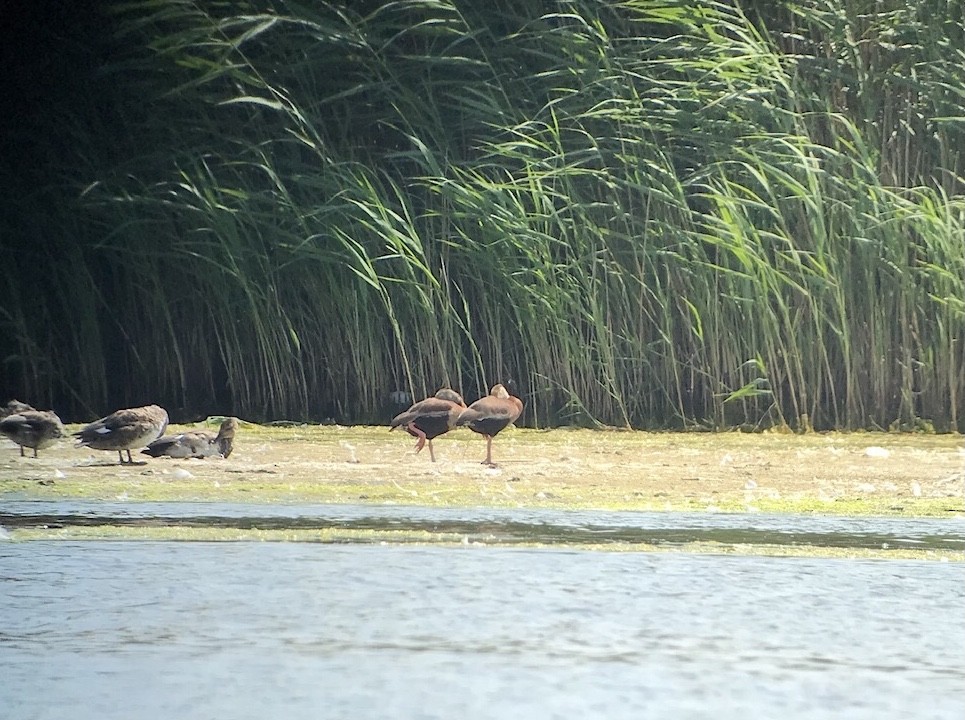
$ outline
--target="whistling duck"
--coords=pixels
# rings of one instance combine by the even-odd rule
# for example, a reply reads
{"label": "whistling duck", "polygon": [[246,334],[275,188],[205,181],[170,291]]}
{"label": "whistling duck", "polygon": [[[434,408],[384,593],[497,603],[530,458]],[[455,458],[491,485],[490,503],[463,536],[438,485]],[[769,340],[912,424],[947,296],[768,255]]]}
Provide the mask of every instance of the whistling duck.
{"label": "whistling duck", "polygon": [[125,463],[122,451],[127,451],[127,464],[133,464],[130,449],[143,447],[162,434],[168,423],[168,413],[156,404],[137,408],[119,410],[86,426],[73,434],[78,440],[78,446],[86,446],[100,450],[117,450],[121,464]]}
{"label": "whistling duck", "polygon": [[417,453],[428,443],[431,461],[435,462],[432,440],[454,428],[459,415],[466,407],[462,396],[451,389],[442,388],[434,396],[416,403],[407,410],[393,418],[390,425],[390,431],[401,425],[409,434],[418,439],[415,449]]}
{"label": "whistling duck", "polygon": [[485,436],[487,441],[487,455],[482,464],[494,466],[491,456],[492,440],[498,433],[516,420],[522,412],[523,404],[519,398],[510,395],[502,384],[497,384],[491,390],[490,394],[476,401],[463,411],[456,422],[456,426],[467,426],[471,430]]}
{"label": "whistling duck", "polygon": [[53,411],[39,411],[30,409],[13,413],[0,420],[0,432],[20,446],[20,455],[24,458],[24,447],[33,448],[33,458],[38,458],[38,449],[44,449],[54,444],[58,440],[67,436],[59,417]]}
{"label": "whistling duck", "polygon": [[219,455],[224,458],[228,458],[233,448],[233,440],[239,425],[236,418],[230,417],[223,420],[217,435],[207,431],[191,431],[175,435],[167,435],[160,437],[149,444],[142,452],[152,457],[166,456],[176,458],[201,458]]}

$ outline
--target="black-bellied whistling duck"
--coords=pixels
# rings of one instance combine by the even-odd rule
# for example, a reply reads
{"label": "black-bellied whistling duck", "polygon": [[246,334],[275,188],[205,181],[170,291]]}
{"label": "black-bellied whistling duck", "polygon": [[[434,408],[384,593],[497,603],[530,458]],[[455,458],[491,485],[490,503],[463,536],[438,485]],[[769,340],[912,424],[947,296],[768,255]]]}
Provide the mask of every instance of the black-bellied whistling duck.
{"label": "black-bellied whistling duck", "polygon": [[492,441],[495,436],[519,417],[523,408],[523,403],[519,398],[510,395],[502,384],[497,384],[491,390],[490,394],[474,402],[462,412],[456,423],[457,426],[467,426],[471,430],[485,436],[487,441],[487,455],[482,464],[494,466],[491,456]]}
{"label": "black-bellied whistling duck", "polygon": [[223,420],[217,434],[207,431],[191,431],[173,435],[164,435],[151,442],[141,453],[153,457],[167,456],[174,458],[201,458],[215,456],[228,458],[233,448],[233,440],[239,424],[236,418],[230,417]]}
{"label": "black-bellied whistling duck", "polygon": [[86,426],[73,434],[78,440],[78,446],[85,446],[101,450],[117,450],[121,464],[125,463],[122,451],[127,451],[127,464],[133,464],[130,449],[144,447],[163,433],[168,423],[168,413],[156,404],[142,407],[119,410]]}
{"label": "black-bellied whistling duck", "polygon": [[399,426],[403,427],[409,434],[418,439],[415,449],[417,453],[428,443],[431,461],[435,462],[432,440],[454,428],[461,412],[466,409],[465,402],[460,394],[448,388],[443,388],[436,392],[434,396],[418,402],[391,420],[390,431]]}
{"label": "black-bellied whistling duck", "polygon": [[44,449],[54,444],[58,440],[67,436],[59,417],[53,411],[40,411],[29,409],[9,414],[0,421],[0,432],[20,446],[20,455],[24,458],[24,447],[33,448],[33,458],[38,458],[38,449]]}

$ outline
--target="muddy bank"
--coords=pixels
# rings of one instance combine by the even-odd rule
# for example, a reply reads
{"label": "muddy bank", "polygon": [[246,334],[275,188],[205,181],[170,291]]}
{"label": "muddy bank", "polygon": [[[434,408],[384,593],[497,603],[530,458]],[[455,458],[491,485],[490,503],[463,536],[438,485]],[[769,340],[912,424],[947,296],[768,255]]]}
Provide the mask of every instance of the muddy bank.
{"label": "muddy bank", "polygon": [[486,450],[482,438],[461,429],[435,441],[437,463],[431,463],[427,453],[415,454],[409,436],[380,427],[303,426],[264,427],[244,424],[230,459],[181,460],[141,458],[144,464],[125,466],[116,464],[116,454],[75,448],[67,442],[43,452],[39,459],[20,458],[16,447],[4,439],[0,452],[0,492],[10,497],[279,502],[384,503],[440,505],[745,512],[803,512],[945,516],[962,513],[965,488],[965,441],[956,435],[832,434],[656,433],[509,429],[494,441],[495,470],[479,464]]}

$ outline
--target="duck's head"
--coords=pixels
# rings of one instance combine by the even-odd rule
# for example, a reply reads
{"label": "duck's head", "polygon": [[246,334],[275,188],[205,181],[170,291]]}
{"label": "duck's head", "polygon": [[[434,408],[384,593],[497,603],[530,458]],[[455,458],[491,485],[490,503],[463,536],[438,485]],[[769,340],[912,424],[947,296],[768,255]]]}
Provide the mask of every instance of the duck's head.
{"label": "duck's head", "polygon": [[233,438],[239,426],[238,418],[228,417],[223,420],[220,426],[218,434],[219,438],[229,439]]}
{"label": "duck's head", "polygon": [[490,394],[491,396],[502,399],[508,399],[510,396],[509,392],[506,389],[502,384],[497,384],[492,387]]}
{"label": "duck's head", "polygon": [[434,397],[438,399],[442,399],[456,404],[465,408],[465,402],[462,396],[455,391],[449,388],[442,388],[436,392]]}

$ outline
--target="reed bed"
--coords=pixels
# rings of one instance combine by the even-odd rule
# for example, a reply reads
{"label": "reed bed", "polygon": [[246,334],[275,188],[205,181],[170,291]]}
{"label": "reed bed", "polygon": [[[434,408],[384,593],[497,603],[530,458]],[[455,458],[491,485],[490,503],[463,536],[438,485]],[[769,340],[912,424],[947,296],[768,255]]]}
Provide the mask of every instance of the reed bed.
{"label": "reed bed", "polygon": [[[184,419],[220,411],[248,417],[381,422],[391,416],[394,389],[418,398],[450,384],[472,400],[495,382],[512,380],[526,404],[523,424],[657,428],[928,429],[965,431],[965,200],[962,170],[965,36],[961,5],[930,1],[865,3],[843,0],[774,3],[657,1],[473,2],[446,0],[348,3],[227,2],[211,5],[173,0],[118,3],[106,18],[115,51],[98,72],[110,84],[111,124],[93,109],[60,128],[74,142],[21,223],[7,228],[18,241],[0,249],[11,282],[0,325],[8,353],[1,377],[13,393],[55,404],[68,417],[82,419],[126,403],[159,401]],[[54,289],[37,292],[41,275]]]}

